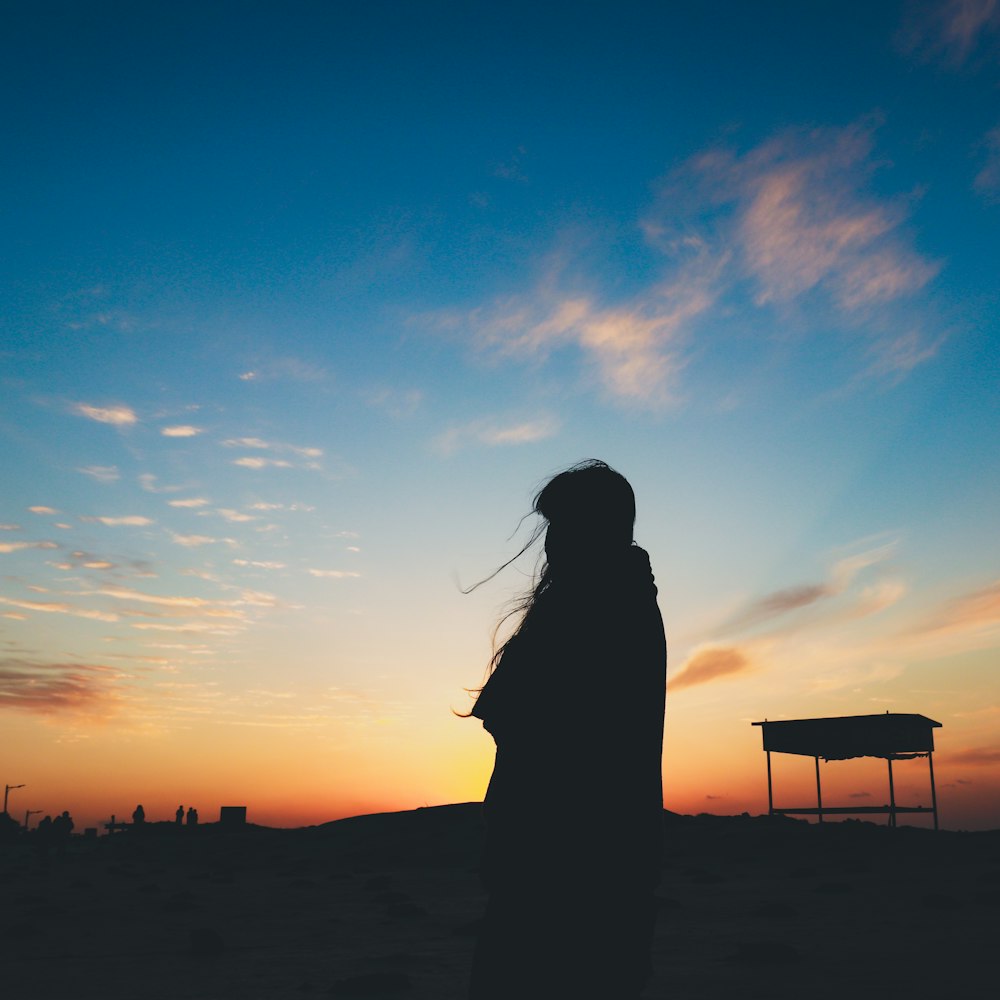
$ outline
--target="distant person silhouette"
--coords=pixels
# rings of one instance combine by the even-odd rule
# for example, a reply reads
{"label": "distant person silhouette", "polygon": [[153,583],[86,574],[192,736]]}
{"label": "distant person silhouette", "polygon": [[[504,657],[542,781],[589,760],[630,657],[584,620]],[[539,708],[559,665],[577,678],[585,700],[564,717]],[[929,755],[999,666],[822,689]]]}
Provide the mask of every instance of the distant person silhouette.
{"label": "distant person silhouette", "polygon": [[662,837],[661,761],[666,670],[666,644],[648,555],[633,543],[634,494],[627,480],[602,462],[591,459],[553,477],[534,498],[534,510],[544,519],[525,549],[545,530],[545,561],[538,583],[513,611],[522,615],[513,635],[495,653],[492,672],[472,710],[496,741],[496,761],[483,806],[487,835],[482,871],[489,898],[474,959],[470,990],[471,1000],[635,1000],[647,981]]}
{"label": "distant person silhouette", "polygon": [[143,806],[138,804],[132,815],[133,824],[138,825],[144,824],[145,820],[145,814]]}
{"label": "distant person silhouette", "polygon": [[43,861],[47,862],[49,849],[53,834],[53,820],[51,815],[45,815],[39,822],[35,832],[37,851],[38,855]]}
{"label": "distant person silhouette", "polygon": [[186,817],[186,822],[188,826],[194,826],[198,824],[198,815],[197,810],[193,807],[189,807]]}
{"label": "distant person silhouette", "polygon": [[68,810],[53,819],[51,829],[52,835],[58,847],[59,853],[63,853],[71,838],[75,824]]}
{"label": "distant person silhouette", "polygon": [[184,809],[182,805],[179,805],[175,813],[175,823],[178,825],[182,825],[184,821]]}

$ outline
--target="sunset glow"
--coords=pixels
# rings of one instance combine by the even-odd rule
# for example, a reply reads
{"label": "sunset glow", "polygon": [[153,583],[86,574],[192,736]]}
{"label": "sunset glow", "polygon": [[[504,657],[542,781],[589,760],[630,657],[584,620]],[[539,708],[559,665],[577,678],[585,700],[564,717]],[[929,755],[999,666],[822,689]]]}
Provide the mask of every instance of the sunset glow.
{"label": "sunset glow", "polygon": [[[465,712],[488,664],[494,623],[537,568],[537,546],[484,586],[462,594],[520,550],[535,524],[523,516],[540,481],[581,458],[602,458],[631,480],[637,499],[636,540],[650,553],[670,648],[663,781],[667,809],[689,813],[765,812],[768,790],[758,720],[907,711],[940,721],[934,762],[943,827],[1000,828],[1000,104],[1000,4],[526,4],[370,3],[59,5],[19,5],[0,42],[4,137],[0,341],[0,782],[11,785],[10,813],[71,811],[80,830],[144,806],[148,819],[171,819],[179,803],[214,821],[221,805],[247,805],[250,822],[292,827],[362,813],[482,799],[492,764],[493,741]],[[884,761],[822,764],[830,804],[887,802]],[[810,804],[816,795],[812,760],[776,762],[782,804]],[[897,764],[897,801],[929,805],[926,760]]]}

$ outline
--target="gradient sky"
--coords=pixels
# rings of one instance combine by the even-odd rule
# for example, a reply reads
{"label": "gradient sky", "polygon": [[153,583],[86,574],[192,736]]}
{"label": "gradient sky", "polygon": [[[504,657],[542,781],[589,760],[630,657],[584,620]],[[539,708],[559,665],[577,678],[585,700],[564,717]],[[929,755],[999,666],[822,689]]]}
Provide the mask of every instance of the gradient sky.
{"label": "gradient sky", "polygon": [[[222,804],[247,804],[253,821],[290,826],[356,813],[482,798],[494,748],[477,721],[455,718],[483,677],[497,614],[535,569],[535,553],[467,597],[459,591],[516,553],[532,526],[519,521],[544,477],[584,457],[601,457],[628,476],[638,496],[637,540],[650,551],[671,649],[664,773],[668,809],[728,813],[767,808],[758,719],[916,711],[938,720],[936,767],[944,826],[1000,827],[1000,580],[998,384],[1000,318],[1000,2],[775,3],[172,3],[33,3],[8,6],[1,41],[0,242],[0,782],[27,786],[11,793],[11,812],[71,810],[82,827],[143,805],[152,820],[192,803],[210,820]],[[824,764],[828,803],[886,801],[883,762]],[[812,761],[776,761],[778,805],[811,803]],[[898,801],[929,804],[925,761],[896,768]]]}

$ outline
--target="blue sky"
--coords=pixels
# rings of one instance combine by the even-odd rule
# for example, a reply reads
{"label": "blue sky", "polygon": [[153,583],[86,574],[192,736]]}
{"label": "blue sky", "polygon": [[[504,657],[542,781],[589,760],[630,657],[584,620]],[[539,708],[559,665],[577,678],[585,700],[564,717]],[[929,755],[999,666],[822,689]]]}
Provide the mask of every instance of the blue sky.
{"label": "blue sky", "polygon": [[[990,0],[930,3],[608,4],[37,4],[11,12],[3,41],[0,435],[5,480],[0,511],[0,710],[14,732],[12,766],[96,814],[114,803],[63,777],[125,746],[167,803],[190,759],[163,751],[184,736],[205,771],[202,795],[246,794],[274,822],[481,795],[490,742],[448,712],[481,677],[497,608],[531,574],[532,558],[467,598],[457,592],[518,550],[512,534],[541,478],[585,456],[604,457],[632,480],[640,504],[637,537],[652,554],[672,649],[665,788],[672,808],[760,808],[752,718],[917,710],[943,721],[941,764],[961,822],[998,824],[1000,684],[993,675],[1000,630],[997,392],[1000,190],[1000,5]],[[257,755],[311,776],[286,802],[216,761]],[[725,760],[699,766],[709,734]],[[358,787],[327,782],[350,763]],[[141,793],[123,777],[115,795]]]}

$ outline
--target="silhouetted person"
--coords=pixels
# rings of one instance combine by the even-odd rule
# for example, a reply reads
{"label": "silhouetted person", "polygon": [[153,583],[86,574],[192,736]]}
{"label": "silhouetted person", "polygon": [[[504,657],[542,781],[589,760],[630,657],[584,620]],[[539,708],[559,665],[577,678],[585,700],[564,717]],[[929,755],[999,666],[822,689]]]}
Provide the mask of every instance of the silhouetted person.
{"label": "silhouetted person", "polygon": [[133,824],[138,825],[144,824],[145,820],[145,814],[143,806],[140,803],[133,812],[132,817]]}
{"label": "silhouetted person", "polygon": [[545,541],[546,562],[538,583],[516,610],[524,613],[515,632],[495,653],[492,672],[472,710],[497,742],[496,762],[484,803],[487,837],[482,871],[489,898],[475,957],[470,992],[471,1000],[635,1000],[648,978],[662,831],[661,761],[666,667],[665,638],[647,553],[633,544],[634,496],[628,481],[601,462],[589,461],[555,476],[536,496],[533,509],[544,517]]}
{"label": "silhouetted person", "polygon": [[196,826],[198,823],[198,815],[197,810],[193,807],[189,807],[186,817],[186,822],[188,826]]}
{"label": "silhouetted person", "polygon": [[60,853],[64,852],[67,844],[69,843],[75,825],[68,810],[53,819],[51,828],[53,837]]}
{"label": "silhouetted person", "polygon": [[47,863],[49,850],[53,837],[53,820],[50,815],[46,815],[39,822],[35,832],[37,852],[41,860]]}
{"label": "silhouetted person", "polygon": [[175,823],[178,825],[182,825],[184,821],[184,809],[182,805],[179,805],[175,813]]}

